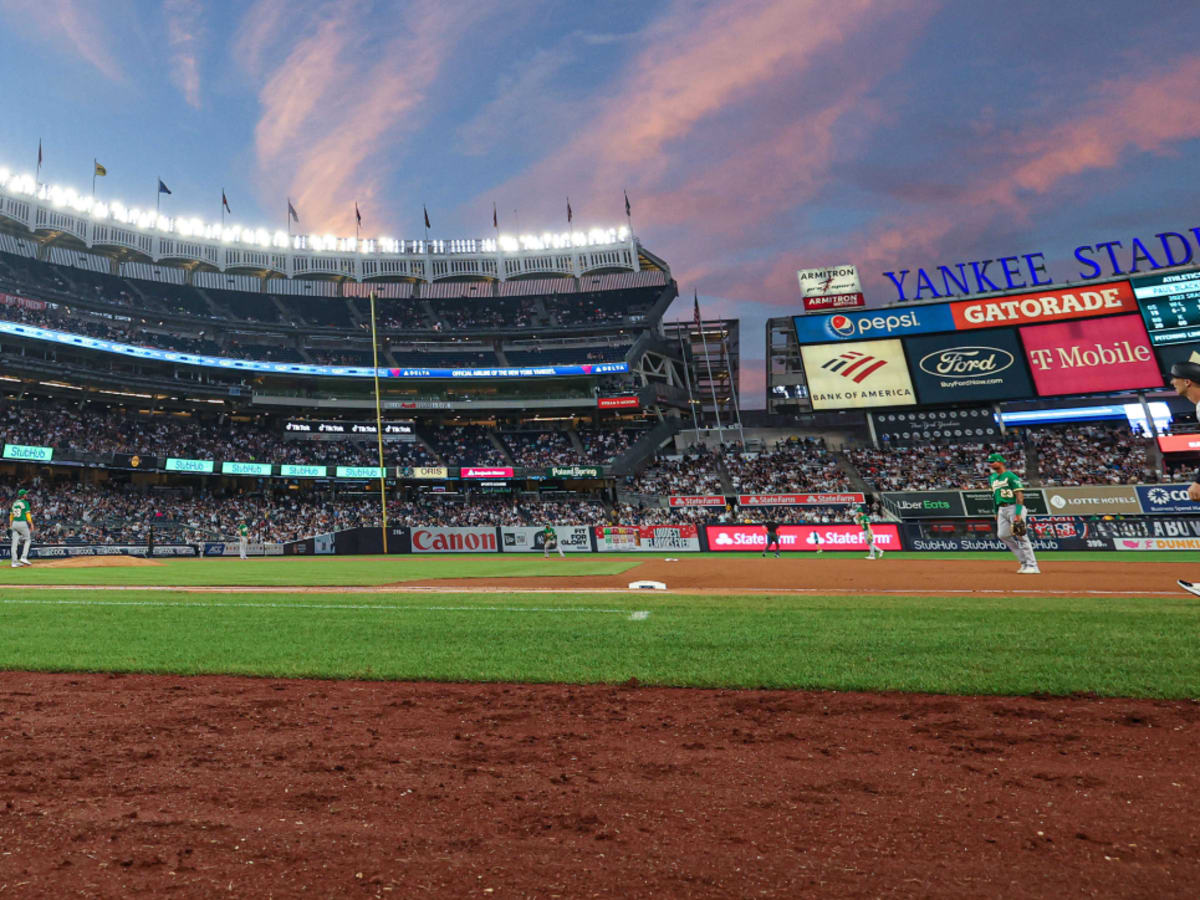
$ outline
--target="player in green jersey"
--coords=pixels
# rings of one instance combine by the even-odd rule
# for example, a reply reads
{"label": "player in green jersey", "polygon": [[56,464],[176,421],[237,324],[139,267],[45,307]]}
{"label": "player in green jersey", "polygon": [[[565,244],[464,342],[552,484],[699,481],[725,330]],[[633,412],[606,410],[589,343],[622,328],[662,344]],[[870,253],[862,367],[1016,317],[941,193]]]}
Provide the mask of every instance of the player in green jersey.
{"label": "player in green jersey", "polygon": [[1007,468],[1005,457],[998,453],[992,453],[986,459],[992,470],[988,478],[997,512],[997,537],[1010,548],[1020,563],[1019,574],[1041,574],[1028,531],[1025,515],[1023,484],[1018,476]]}
{"label": "player in green jersey", "polygon": [[565,558],[565,553],[559,545],[558,537],[553,526],[548,523],[542,531],[543,542],[544,558],[549,558],[551,550],[557,550],[559,556]]}
{"label": "player in green jersey", "polygon": [[248,558],[248,540],[249,530],[247,524],[243,523],[238,527],[238,537],[240,558],[244,560]]}
{"label": "player in green jersey", "polygon": [[[28,559],[28,553],[30,548],[33,525],[31,515],[31,506],[28,497],[28,490],[20,489],[10,508],[9,523],[11,535],[11,567],[28,566],[32,565]],[[19,546],[23,540],[23,548],[19,554]]]}
{"label": "player in green jersey", "polygon": [[869,552],[866,558],[871,559],[882,558],[885,552],[876,545],[867,506],[864,504],[859,507],[854,520],[862,529],[865,541],[868,547]]}

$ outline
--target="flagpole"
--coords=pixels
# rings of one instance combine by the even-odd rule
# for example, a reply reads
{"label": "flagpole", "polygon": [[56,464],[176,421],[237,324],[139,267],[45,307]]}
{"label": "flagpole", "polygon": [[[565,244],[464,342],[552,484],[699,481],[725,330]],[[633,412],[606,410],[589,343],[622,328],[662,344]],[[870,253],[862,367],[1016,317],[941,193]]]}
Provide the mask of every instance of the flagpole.
{"label": "flagpole", "polygon": [[692,389],[692,385],[690,379],[690,366],[688,360],[688,354],[684,347],[684,333],[687,329],[682,327],[679,331],[679,338],[685,378],[685,382],[687,387],[689,400],[689,406],[691,410],[697,440],[700,439],[696,405]]}
{"label": "flagpole", "polygon": [[39,137],[37,162],[35,178],[35,187],[40,188],[40,173],[43,161],[43,156],[42,139]]}
{"label": "flagpole", "polygon": [[731,394],[733,400],[737,424],[741,443],[745,447],[744,429],[740,412],[739,392],[740,384],[740,370],[739,374],[739,384],[734,384],[731,363],[731,356],[728,350],[726,332],[722,331],[721,347],[725,368],[729,378]]}
{"label": "flagpole", "polygon": [[380,470],[380,496],[382,523],[381,530],[383,553],[388,554],[386,492],[383,447],[383,436],[381,418],[381,404],[379,384],[378,351],[376,324],[376,294],[373,290],[369,293],[373,358],[373,368],[377,434],[378,457]]}
{"label": "flagpole", "polygon": [[92,198],[94,199],[95,195],[96,179],[96,173],[97,159],[94,157],[93,164],[92,189]]}
{"label": "flagpole", "polygon": [[[703,324],[703,319],[697,314],[698,323],[710,382],[710,387],[714,403],[714,411],[718,429],[719,441],[723,446],[723,430],[711,364],[706,337]],[[698,294],[694,295],[697,313],[698,311]]]}
{"label": "flagpole", "polygon": [[160,211],[161,193],[162,195],[161,187],[162,183],[161,176],[158,176],[156,186],[156,218]]}
{"label": "flagpole", "polygon": [[220,211],[222,230],[224,226],[225,216],[225,192],[222,186],[222,199]]}

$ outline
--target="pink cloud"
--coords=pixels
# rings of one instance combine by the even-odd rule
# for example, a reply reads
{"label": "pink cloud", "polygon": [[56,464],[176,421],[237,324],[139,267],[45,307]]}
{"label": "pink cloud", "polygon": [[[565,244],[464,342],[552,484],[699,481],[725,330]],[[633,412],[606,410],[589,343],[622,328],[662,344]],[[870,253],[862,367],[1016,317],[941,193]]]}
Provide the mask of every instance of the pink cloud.
{"label": "pink cloud", "polygon": [[164,0],[163,11],[166,22],[168,45],[171,52],[172,81],[181,90],[188,105],[197,110],[201,105],[199,46],[203,38],[202,7],[197,0]]}
{"label": "pink cloud", "polygon": [[84,0],[0,0],[0,10],[13,26],[36,35],[54,45],[65,40],[74,54],[112,81],[126,82],[126,76],[111,47],[111,37],[105,24],[113,11],[106,6]]}

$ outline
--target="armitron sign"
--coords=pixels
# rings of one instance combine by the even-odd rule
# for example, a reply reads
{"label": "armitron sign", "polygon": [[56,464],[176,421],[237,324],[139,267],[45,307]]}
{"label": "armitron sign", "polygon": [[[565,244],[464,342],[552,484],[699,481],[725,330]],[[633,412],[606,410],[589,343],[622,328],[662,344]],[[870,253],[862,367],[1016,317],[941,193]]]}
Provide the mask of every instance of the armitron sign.
{"label": "armitron sign", "polygon": [[798,271],[798,277],[805,310],[809,312],[861,307],[865,305],[858,272],[856,267],[849,264]]}

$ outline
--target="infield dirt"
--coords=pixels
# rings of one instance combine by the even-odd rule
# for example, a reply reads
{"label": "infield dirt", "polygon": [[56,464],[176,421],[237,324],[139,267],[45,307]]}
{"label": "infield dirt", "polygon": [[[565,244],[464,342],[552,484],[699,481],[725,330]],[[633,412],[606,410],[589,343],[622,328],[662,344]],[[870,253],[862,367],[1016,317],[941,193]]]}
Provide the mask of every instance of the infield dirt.
{"label": "infield dirt", "polygon": [[1194,703],[1088,699],[1022,699],[556,686],[325,682],[230,678],[0,673],[0,889],[16,896],[401,896],[914,896],[929,897],[1100,896],[1192,897],[1200,880],[1200,826],[1195,815],[1200,751],[1200,706]]}

